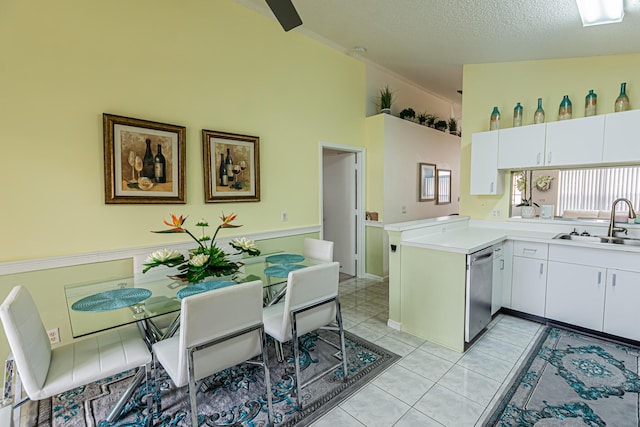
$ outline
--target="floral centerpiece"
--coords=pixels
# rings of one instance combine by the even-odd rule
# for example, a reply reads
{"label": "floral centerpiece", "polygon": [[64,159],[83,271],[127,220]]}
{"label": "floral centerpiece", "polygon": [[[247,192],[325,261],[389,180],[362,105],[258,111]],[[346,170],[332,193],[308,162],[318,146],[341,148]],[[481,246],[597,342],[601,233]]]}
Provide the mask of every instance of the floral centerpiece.
{"label": "floral centerpiece", "polygon": [[[233,214],[225,216],[223,212],[221,219],[222,223],[217,228],[212,238],[206,235],[204,229],[210,225],[203,218],[194,226],[202,228],[202,235],[198,238],[183,226],[187,218],[182,216],[171,215],[171,222],[164,219],[164,223],[171,229],[151,232],[158,233],[186,233],[199,245],[194,249],[189,251],[188,259],[182,254],[176,250],[161,249],[150,254],[144,262],[143,274],[152,268],[163,265],[169,267],[177,267],[180,272],[179,277],[192,283],[196,283],[210,276],[228,276],[236,273],[241,264],[228,259],[229,255],[216,246],[215,239],[221,228],[237,228],[242,226],[231,224],[238,217]],[[260,254],[253,240],[243,237],[231,240],[230,244],[235,250],[240,251],[235,254],[246,253],[252,256],[256,256]]]}

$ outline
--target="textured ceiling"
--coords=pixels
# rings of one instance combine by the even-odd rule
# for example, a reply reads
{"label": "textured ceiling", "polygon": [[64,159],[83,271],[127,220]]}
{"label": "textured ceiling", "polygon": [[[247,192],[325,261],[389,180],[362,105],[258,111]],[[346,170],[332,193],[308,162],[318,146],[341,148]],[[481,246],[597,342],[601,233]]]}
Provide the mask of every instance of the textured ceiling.
{"label": "textured ceiling", "polygon": [[[640,0],[625,0],[625,16],[622,23],[587,27],[582,27],[575,0],[352,0],[292,0],[304,24],[293,30],[307,34],[355,56],[354,46],[363,46],[368,50],[361,56],[444,98],[459,102],[461,97],[455,92],[462,88],[462,64],[501,62],[603,55],[640,52]],[[272,18],[274,17],[263,0],[234,0]]]}

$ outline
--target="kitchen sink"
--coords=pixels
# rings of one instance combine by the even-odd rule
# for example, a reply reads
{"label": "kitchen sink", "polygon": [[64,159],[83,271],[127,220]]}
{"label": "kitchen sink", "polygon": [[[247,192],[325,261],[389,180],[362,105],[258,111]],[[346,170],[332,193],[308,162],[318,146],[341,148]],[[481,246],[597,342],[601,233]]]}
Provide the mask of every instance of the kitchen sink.
{"label": "kitchen sink", "polygon": [[635,238],[621,237],[593,236],[585,236],[566,233],[561,233],[553,237],[552,239],[567,240],[585,243],[601,243],[606,244],[625,245],[636,246],[640,247],[640,239]]}

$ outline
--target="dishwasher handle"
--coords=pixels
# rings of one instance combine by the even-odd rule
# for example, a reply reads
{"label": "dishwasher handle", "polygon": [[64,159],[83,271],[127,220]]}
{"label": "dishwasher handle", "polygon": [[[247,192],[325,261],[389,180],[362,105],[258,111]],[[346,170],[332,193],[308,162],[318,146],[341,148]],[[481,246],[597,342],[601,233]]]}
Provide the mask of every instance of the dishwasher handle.
{"label": "dishwasher handle", "polygon": [[485,263],[489,261],[492,261],[493,256],[493,252],[488,252],[488,253],[477,256],[472,257],[471,261],[471,265],[473,265]]}

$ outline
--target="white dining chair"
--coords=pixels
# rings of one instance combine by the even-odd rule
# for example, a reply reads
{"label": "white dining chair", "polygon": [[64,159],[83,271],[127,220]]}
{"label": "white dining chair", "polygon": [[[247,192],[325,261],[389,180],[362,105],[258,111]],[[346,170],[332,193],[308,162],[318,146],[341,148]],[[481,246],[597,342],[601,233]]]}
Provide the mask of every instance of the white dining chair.
{"label": "white dining chair", "polygon": [[[296,393],[298,408],[302,408],[300,395],[301,389],[342,364],[343,374],[343,380],[347,379],[348,374],[345,347],[344,332],[338,294],[339,272],[339,262],[320,264],[293,271],[289,273],[284,301],[263,309],[263,320],[266,333],[275,339],[279,344],[292,340],[295,371]],[[340,347],[329,341],[325,341],[340,350],[342,355],[341,362],[321,373],[303,384],[300,375],[298,337],[323,327],[339,332]]]}
{"label": "white dining chair", "polygon": [[310,238],[305,238],[303,242],[303,254],[305,257],[328,262],[333,262],[333,254],[334,242],[330,241]]}
{"label": "white dining chair", "polygon": [[[145,380],[148,376],[148,369],[152,360],[151,354],[135,326],[123,327],[96,334],[72,343],[52,348],[46,331],[34,301],[26,287],[16,285],[0,306],[0,317],[15,363],[18,375],[27,397],[15,405],[16,407],[28,400],[42,400],[61,393],[128,370],[138,368],[145,370]],[[152,422],[152,416],[150,412],[146,422]]]}
{"label": "white dining chair", "polygon": [[[186,297],[181,301],[180,324],[180,334],[152,345],[155,360],[163,366],[176,387],[188,385],[190,402],[192,426],[196,427],[198,423],[196,383],[212,374],[245,362],[260,365],[264,368],[265,383],[268,406],[268,423],[273,426],[272,400],[265,336],[262,320],[262,282],[258,280],[204,292]],[[254,360],[257,356],[261,356],[261,360]]]}

